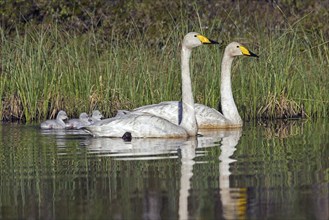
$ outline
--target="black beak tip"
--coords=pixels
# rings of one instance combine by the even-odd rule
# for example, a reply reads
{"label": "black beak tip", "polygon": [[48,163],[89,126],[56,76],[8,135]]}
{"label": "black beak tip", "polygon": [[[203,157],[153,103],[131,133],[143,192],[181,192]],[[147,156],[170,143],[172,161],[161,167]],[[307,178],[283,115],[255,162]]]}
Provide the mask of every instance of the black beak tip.
{"label": "black beak tip", "polygon": [[221,44],[219,42],[212,40],[210,40],[211,44]]}
{"label": "black beak tip", "polygon": [[260,57],[258,55],[251,52],[250,51],[250,56],[258,58]]}

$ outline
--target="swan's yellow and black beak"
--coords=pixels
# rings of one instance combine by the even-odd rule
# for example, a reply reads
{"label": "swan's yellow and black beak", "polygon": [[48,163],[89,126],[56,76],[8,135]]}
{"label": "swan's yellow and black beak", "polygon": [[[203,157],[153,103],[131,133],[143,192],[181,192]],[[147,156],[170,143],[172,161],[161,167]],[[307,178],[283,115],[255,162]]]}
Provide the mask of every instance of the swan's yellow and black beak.
{"label": "swan's yellow and black beak", "polygon": [[199,34],[198,36],[197,34],[197,38],[201,41],[202,44],[219,44],[217,41],[211,40],[204,36]]}
{"label": "swan's yellow and black beak", "polygon": [[243,46],[241,46],[239,47],[243,55],[248,56],[255,57],[259,58],[259,56],[250,51],[245,47]]}

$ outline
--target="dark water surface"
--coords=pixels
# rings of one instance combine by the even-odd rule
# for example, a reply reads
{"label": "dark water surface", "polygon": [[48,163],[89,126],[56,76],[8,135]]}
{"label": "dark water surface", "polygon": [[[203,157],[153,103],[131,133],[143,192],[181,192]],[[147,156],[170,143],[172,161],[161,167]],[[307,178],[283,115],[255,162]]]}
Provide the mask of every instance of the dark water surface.
{"label": "dark water surface", "polygon": [[281,121],[274,124],[246,125],[243,130],[204,132],[204,136],[196,139],[133,139],[131,143],[125,143],[121,139],[93,138],[81,132],[43,132],[36,126],[6,124],[0,125],[0,219],[325,219],[329,219],[329,122],[292,121],[287,123]]}

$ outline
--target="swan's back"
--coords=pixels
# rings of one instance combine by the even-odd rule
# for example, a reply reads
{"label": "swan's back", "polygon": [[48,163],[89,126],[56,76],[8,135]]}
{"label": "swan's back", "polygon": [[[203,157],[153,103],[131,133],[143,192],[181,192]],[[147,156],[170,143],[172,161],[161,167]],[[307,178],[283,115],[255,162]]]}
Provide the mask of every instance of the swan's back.
{"label": "swan's back", "polygon": [[[195,111],[196,119],[198,126],[198,128],[203,129],[208,129],[223,128],[230,127],[231,122],[227,119],[219,112],[213,108],[211,108],[202,104],[195,103],[194,108],[195,106]],[[179,111],[179,101],[169,101],[167,102],[162,102],[158,104],[143,106],[139,108],[134,109],[133,112],[146,113],[158,116],[167,120],[174,124],[179,125],[179,115],[181,111]]]}
{"label": "swan's back", "polygon": [[65,124],[63,127],[63,125],[59,123],[54,119],[55,120],[47,120],[41,123],[40,127],[42,128],[40,129],[63,129],[65,128]]}
{"label": "swan's back", "polygon": [[183,128],[176,125],[172,123],[167,120],[153,115],[142,113],[127,113],[127,114],[114,117],[114,118],[105,119],[88,126],[84,127],[84,129],[90,132],[93,136],[100,137],[121,137],[127,132],[131,133],[132,137],[137,138],[151,137],[152,138],[165,138],[186,137],[188,136],[187,132]]}
{"label": "swan's back", "polygon": [[137,108],[132,111],[135,112],[141,112],[151,114],[165,119],[176,125],[180,124],[179,123],[179,102],[177,101],[165,101],[167,102],[163,102],[156,104],[148,105]]}
{"label": "swan's back", "polygon": [[70,119],[66,124],[66,128],[76,129],[80,129],[82,127],[89,125],[90,123],[88,114],[84,112],[80,114],[79,119]]}

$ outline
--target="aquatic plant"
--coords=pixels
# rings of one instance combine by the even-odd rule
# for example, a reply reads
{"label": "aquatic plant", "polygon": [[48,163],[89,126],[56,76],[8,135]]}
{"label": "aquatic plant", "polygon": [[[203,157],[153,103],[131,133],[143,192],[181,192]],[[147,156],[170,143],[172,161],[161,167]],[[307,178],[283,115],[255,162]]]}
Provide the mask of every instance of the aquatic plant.
{"label": "aquatic plant", "polygon": [[[96,108],[101,110],[106,117],[112,116],[119,109],[131,109],[139,106],[167,100],[180,100],[180,71],[179,60],[180,54],[179,45],[185,33],[192,30],[223,41],[223,48],[199,48],[194,57],[202,57],[202,61],[195,60],[191,63],[195,101],[217,108],[220,93],[220,63],[224,46],[231,41],[239,41],[261,56],[259,60],[241,59],[235,61],[232,71],[233,92],[238,108],[244,121],[260,118],[284,118],[305,116],[316,117],[328,116],[329,110],[328,80],[329,48],[326,33],[319,22],[312,26],[308,25],[315,18],[306,13],[304,17],[293,19],[282,9],[264,4],[255,9],[256,17],[246,16],[247,10],[236,7],[220,16],[205,15],[208,9],[202,9],[198,3],[188,6],[194,13],[193,17],[179,10],[171,12],[181,16],[166,20],[166,28],[150,34],[150,29],[141,30],[140,24],[127,27],[125,34],[115,28],[105,30],[92,25],[86,32],[71,30],[53,21],[37,25],[27,24],[14,33],[1,29],[1,75],[0,92],[2,96],[0,110],[3,120],[22,120],[30,123],[55,116],[60,109],[64,109],[71,117],[77,117],[82,112],[90,112]],[[267,23],[271,20],[266,16],[261,23],[259,10],[266,8],[269,15],[282,16],[274,23]]]}

